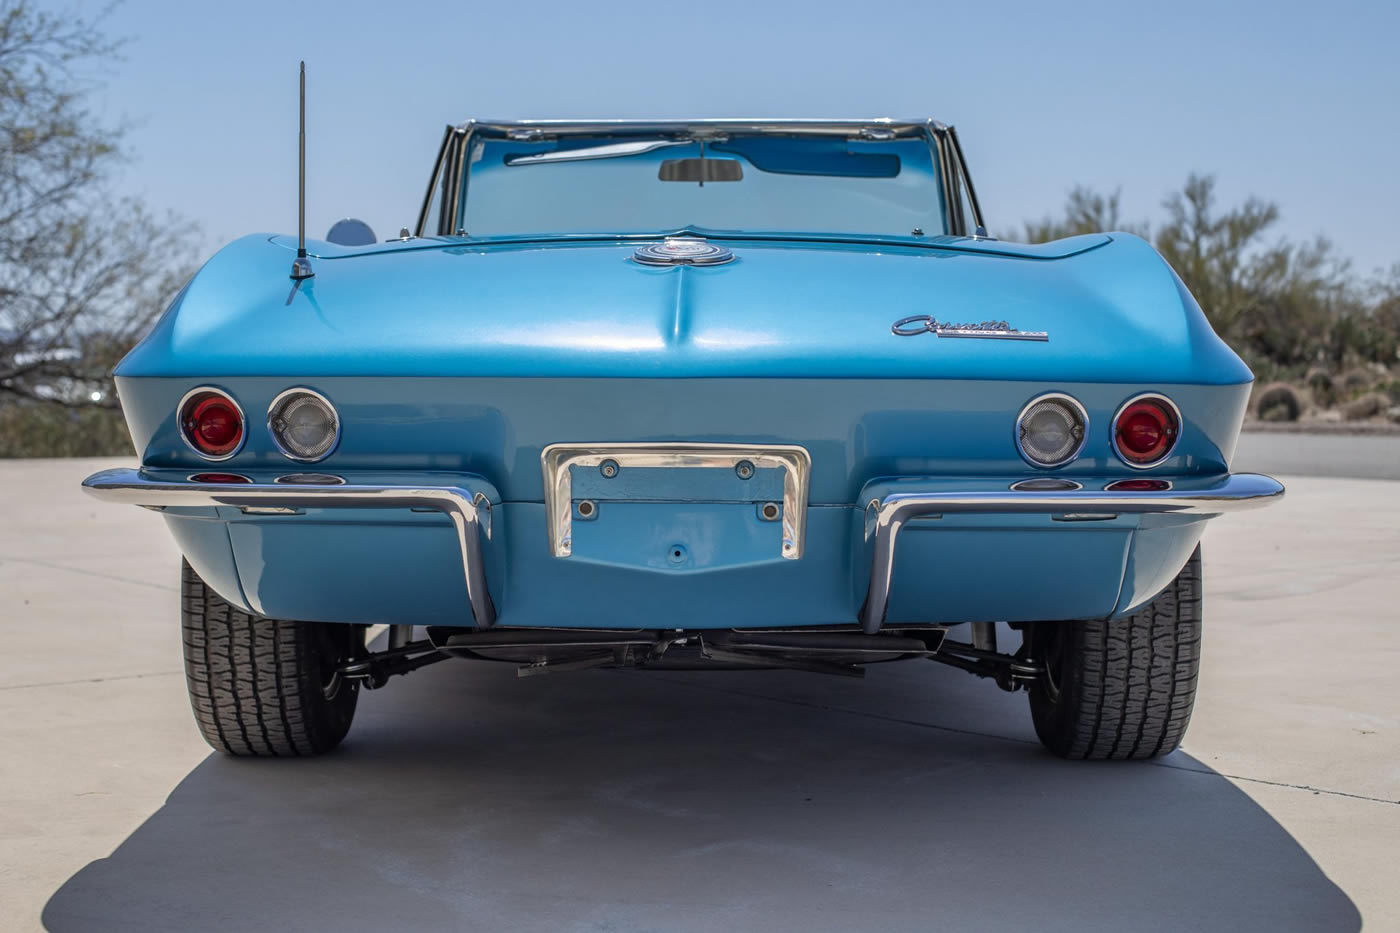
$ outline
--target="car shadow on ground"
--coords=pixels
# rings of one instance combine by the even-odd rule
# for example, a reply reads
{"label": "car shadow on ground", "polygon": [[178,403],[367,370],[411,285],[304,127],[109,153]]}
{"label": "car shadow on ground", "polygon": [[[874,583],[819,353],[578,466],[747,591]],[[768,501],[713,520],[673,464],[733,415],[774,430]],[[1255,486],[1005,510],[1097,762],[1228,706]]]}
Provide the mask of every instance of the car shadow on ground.
{"label": "car shadow on ground", "polygon": [[49,931],[332,930],[1013,930],[1359,930],[1359,912],[1286,831],[1231,783],[1181,752],[1156,765],[1060,762],[1036,746],[1023,700],[951,670],[913,661],[872,670],[864,683],[794,672],[641,673],[596,671],[517,679],[509,666],[447,662],[362,696],[359,719],[342,751],[318,760],[252,761],[209,756],[173,790],[166,803],[109,856],[85,866],[50,898],[42,918]]}

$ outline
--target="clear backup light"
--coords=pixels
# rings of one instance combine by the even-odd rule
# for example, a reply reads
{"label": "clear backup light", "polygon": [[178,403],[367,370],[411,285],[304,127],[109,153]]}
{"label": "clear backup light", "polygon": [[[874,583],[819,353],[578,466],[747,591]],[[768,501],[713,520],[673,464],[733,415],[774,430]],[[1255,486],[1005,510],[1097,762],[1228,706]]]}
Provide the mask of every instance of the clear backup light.
{"label": "clear backup light", "polygon": [[1017,420],[1016,439],[1019,451],[1027,461],[1038,467],[1047,468],[1060,466],[1073,460],[1083,447],[1087,431],[1087,414],[1078,401],[1064,394],[1048,394],[1032,400],[1025,408]]}
{"label": "clear backup light", "polygon": [[326,458],[335,448],[340,436],[340,423],[335,409],[325,397],[308,389],[299,388],[288,390],[278,395],[269,407],[267,419],[269,431],[275,444],[287,458],[302,462],[314,462]]}
{"label": "clear backup light", "polygon": [[1181,422],[1180,415],[1175,405],[1166,397],[1158,395],[1142,395],[1129,400],[1115,416],[1113,434],[1115,451],[1124,462],[1135,468],[1147,468],[1158,465],[1169,456],[1178,438]]}
{"label": "clear backup light", "polygon": [[232,398],[220,390],[209,387],[200,387],[189,392],[182,398],[177,414],[181,436],[187,445],[204,459],[218,461],[229,459],[242,447],[245,437],[243,411]]}

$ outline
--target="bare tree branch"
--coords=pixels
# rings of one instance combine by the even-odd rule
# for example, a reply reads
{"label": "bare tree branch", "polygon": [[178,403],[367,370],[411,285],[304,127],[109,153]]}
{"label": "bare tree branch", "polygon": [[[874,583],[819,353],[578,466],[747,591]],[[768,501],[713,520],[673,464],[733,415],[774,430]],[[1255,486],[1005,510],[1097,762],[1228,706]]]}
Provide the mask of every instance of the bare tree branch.
{"label": "bare tree branch", "polygon": [[139,202],[110,195],[111,175],[124,158],[125,125],[102,120],[85,106],[93,87],[84,75],[110,68],[119,57],[123,42],[107,37],[100,28],[106,9],[93,19],[41,10],[30,0],[0,0],[0,404],[6,397],[69,406],[116,404],[108,376],[113,365],[151,322],[191,270],[192,225],[173,217],[158,222]]}

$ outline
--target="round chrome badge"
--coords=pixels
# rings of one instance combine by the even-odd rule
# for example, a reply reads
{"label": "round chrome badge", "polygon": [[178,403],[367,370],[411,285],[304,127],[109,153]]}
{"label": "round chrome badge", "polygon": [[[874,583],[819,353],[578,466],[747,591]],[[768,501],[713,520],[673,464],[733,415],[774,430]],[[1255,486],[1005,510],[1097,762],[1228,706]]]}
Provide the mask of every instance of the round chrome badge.
{"label": "round chrome badge", "polygon": [[716,265],[732,261],[735,257],[730,249],[696,238],[673,237],[665,239],[662,243],[649,245],[637,248],[634,252],[633,259],[640,263],[654,265]]}

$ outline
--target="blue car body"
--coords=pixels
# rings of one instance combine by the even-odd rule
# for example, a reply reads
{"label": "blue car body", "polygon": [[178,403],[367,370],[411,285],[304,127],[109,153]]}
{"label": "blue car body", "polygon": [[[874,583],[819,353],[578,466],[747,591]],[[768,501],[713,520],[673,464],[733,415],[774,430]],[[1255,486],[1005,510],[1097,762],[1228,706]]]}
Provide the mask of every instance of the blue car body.
{"label": "blue car body", "polygon": [[[315,277],[289,282],[295,238],[261,234],[238,239],[208,261],[115,374],[141,468],[118,484],[209,488],[208,471],[235,475],[252,488],[294,487],[309,469],[357,489],[452,489],[474,504],[470,529],[442,508],[342,508],[323,495],[277,511],[226,500],[129,499],[158,507],[190,565],[225,601],[278,619],[400,625],[709,629],[1115,618],[1135,611],[1170,583],[1197,547],[1210,508],[1027,506],[1008,492],[1023,480],[1059,478],[1064,489],[1112,499],[1111,483],[1152,478],[1177,497],[1231,498],[1229,466],[1249,395],[1251,372],[1217,336],[1180,280],[1149,244],[1127,233],[1094,234],[1031,247],[986,238],[955,139],[928,123],[792,124],[774,147],[734,124],[470,124],[448,132],[414,236],[370,246],[306,243]],[[710,217],[628,226],[631,174],[609,187],[622,168],[705,174],[716,157],[740,163],[747,179],[773,174],[776,193],[832,179],[837,222],[828,229],[762,229]],[[298,386],[318,392],[339,414],[339,443],[314,465],[288,459],[262,422],[275,397]],[[1045,469],[1018,452],[1018,416],[1047,393],[1073,397],[1086,415],[1082,448],[1070,462]],[[1180,433],[1168,456],[1144,471],[1114,450],[1115,413],[1144,393],[1169,399],[1180,412]],[[246,414],[246,437],[234,455],[212,463],[182,438],[181,400],[200,386],[226,393]],[[868,611],[885,506],[918,499],[927,507],[903,522],[877,619]],[[574,151],[566,206],[553,193],[533,200],[529,156]],[[888,209],[923,215],[919,229],[879,229],[883,207],[865,208],[864,183],[907,183],[910,201]],[[644,264],[636,250],[672,239],[729,251],[724,264]],[[551,501],[551,446],[604,452],[568,462],[569,501]],[[493,618],[480,619],[463,566],[463,533],[471,533]],[[963,336],[891,332],[895,321],[913,317],[977,324]],[[730,451],[707,465],[626,460],[627,451]],[[662,147],[612,159],[589,153],[639,136]],[[656,188],[682,206],[725,182]],[[804,467],[772,465],[763,452],[800,449]],[[999,339],[987,322],[1048,339]],[[500,222],[480,233],[471,222],[476,207]],[[726,192],[737,210],[767,210]],[[800,497],[785,483],[802,471]]]}

